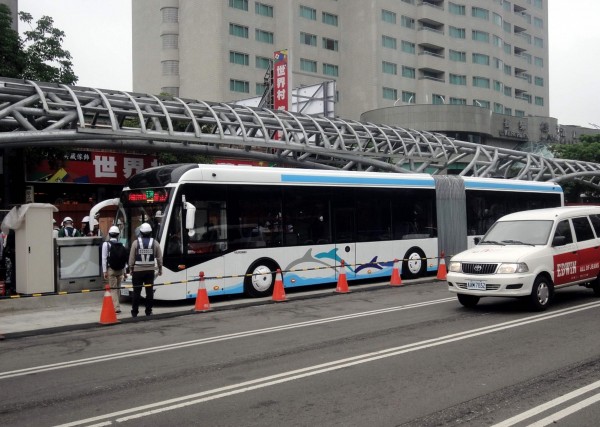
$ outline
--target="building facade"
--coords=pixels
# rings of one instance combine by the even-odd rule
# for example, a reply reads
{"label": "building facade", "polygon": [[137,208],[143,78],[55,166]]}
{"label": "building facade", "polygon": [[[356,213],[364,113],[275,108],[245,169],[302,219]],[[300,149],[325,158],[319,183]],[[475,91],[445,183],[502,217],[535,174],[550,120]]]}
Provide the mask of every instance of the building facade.
{"label": "building facade", "polygon": [[0,4],[4,4],[4,5],[8,6],[11,11],[12,17],[12,24],[11,26],[14,31],[18,31],[18,0],[0,0]]}
{"label": "building facade", "polygon": [[363,112],[392,106],[441,105],[477,106],[495,114],[517,117],[549,115],[548,32],[548,0],[259,0],[133,0],[133,91],[156,93],[165,92],[189,98],[227,102],[261,95],[264,90],[264,77],[274,50],[289,49],[292,87],[314,84],[335,78],[337,86],[337,116],[358,120]]}

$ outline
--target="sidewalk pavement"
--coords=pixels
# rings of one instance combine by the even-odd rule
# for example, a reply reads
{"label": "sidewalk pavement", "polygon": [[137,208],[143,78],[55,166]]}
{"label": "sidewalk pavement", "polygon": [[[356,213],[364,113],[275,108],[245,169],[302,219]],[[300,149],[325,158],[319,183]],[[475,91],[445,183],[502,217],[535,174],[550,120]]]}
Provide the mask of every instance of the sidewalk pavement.
{"label": "sidewalk pavement", "polygon": [[[7,339],[75,330],[111,326],[99,324],[105,291],[4,299],[0,300],[0,335]],[[117,314],[118,321],[128,323],[193,314],[195,306],[195,299],[182,301],[155,301],[152,316],[143,316],[143,308],[139,317],[131,318],[131,303],[121,303],[121,313]],[[242,296],[209,298],[210,308],[213,311],[275,303],[271,297],[257,298],[246,298]],[[334,283],[330,287],[305,290],[285,289],[287,301],[328,296],[333,294],[336,287]],[[389,287],[389,282],[351,284],[350,291],[357,292],[379,289]],[[403,285],[435,281],[435,276],[418,279],[403,281]]]}

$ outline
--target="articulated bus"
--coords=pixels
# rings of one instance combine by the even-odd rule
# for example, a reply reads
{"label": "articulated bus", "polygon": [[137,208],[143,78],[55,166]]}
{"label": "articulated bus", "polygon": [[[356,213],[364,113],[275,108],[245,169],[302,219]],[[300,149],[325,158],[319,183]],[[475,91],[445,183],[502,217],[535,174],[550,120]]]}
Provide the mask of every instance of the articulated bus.
{"label": "articulated bus", "polygon": [[[448,257],[473,245],[473,238],[482,235],[495,220],[510,212],[563,205],[563,191],[557,184],[513,180],[405,173],[359,172],[223,165],[178,164],[150,168],[131,177],[121,195],[115,221],[122,229],[122,237],[129,246],[142,222],[150,223],[163,251],[164,261],[163,273],[155,282],[169,285],[155,287],[155,299],[166,300],[196,298],[199,273],[205,272],[207,295],[244,294],[255,297],[272,295],[277,270],[281,268],[285,288],[336,282],[343,260],[347,281],[390,277],[394,266],[398,265],[402,279],[414,278],[436,273],[441,251]],[[132,289],[123,288],[122,295],[127,296]]]}

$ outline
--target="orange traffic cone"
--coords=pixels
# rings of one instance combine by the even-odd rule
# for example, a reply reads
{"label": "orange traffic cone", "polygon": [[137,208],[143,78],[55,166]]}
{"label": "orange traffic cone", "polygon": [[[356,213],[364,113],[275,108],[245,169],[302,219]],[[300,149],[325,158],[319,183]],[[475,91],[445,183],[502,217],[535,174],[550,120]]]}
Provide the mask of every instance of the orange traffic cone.
{"label": "orange traffic cone", "polygon": [[447,273],[445,261],[445,255],[443,251],[442,251],[439,264],[438,265],[437,277],[435,277],[439,280],[446,280],[447,276]]}
{"label": "orange traffic cone", "polygon": [[276,302],[281,302],[286,301],[286,297],[280,269],[277,269],[276,278],[273,293],[272,300]]}
{"label": "orange traffic cone", "polygon": [[100,324],[106,325],[110,324],[119,323],[117,319],[115,310],[112,298],[110,289],[110,285],[107,284],[105,287],[105,291],[100,319]]}
{"label": "orange traffic cone", "polygon": [[345,270],[345,263],[343,259],[341,262],[340,268],[340,272],[338,276],[338,280],[337,285],[335,292],[338,293],[349,293],[348,283],[347,282]]}
{"label": "orange traffic cone", "polygon": [[196,298],[194,312],[205,312],[211,310],[205,285],[204,280],[204,273],[202,270],[199,274],[199,285]]}
{"label": "orange traffic cone", "polygon": [[401,278],[397,264],[398,263],[398,259],[394,259],[394,264],[391,277],[390,284],[392,286],[401,286],[402,284]]}

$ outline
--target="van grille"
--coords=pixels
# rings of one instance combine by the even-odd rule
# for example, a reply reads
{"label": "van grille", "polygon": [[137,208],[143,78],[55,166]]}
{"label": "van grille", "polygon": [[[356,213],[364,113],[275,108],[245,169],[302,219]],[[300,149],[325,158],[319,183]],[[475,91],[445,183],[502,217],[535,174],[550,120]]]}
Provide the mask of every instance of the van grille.
{"label": "van grille", "polygon": [[488,274],[494,274],[496,270],[498,264],[493,264],[471,263],[462,263],[462,269],[463,273],[472,274],[476,274],[474,275],[481,274],[481,275]]}

